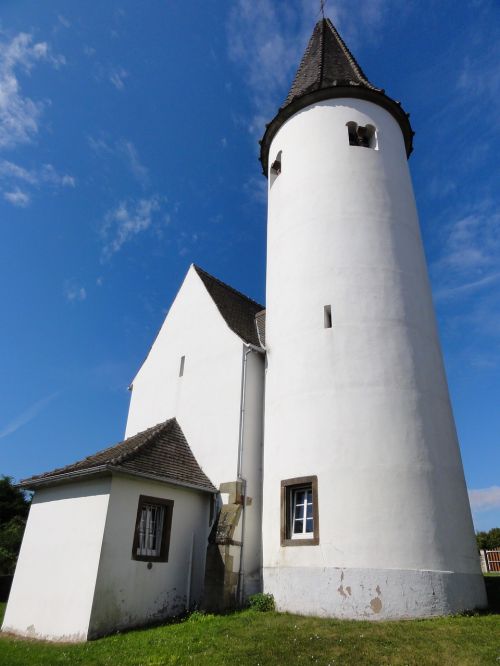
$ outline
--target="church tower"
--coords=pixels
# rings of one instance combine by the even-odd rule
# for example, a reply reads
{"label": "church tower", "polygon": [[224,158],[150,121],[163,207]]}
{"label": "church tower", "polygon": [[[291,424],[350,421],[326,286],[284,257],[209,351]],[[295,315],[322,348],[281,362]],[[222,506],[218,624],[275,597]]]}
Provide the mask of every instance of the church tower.
{"label": "church tower", "polygon": [[329,19],[321,19],[315,27],[287,99],[265,131],[261,146],[261,162],[268,181],[268,234],[266,340],[268,364],[266,382],[263,507],[263,591],[274,594],[279,610],[351,618],[386,618],[431,616],[484,606],[486,602],[457,437],[449,397],[407,158],[412,150],[413,130],[400,104],[369,82]]}

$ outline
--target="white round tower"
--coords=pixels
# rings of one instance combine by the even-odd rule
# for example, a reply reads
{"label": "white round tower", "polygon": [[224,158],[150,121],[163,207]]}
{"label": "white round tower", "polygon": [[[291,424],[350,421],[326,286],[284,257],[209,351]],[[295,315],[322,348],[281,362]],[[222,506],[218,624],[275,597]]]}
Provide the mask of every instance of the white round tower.
{"label": "white round tower", "polygon": [[262,143],[262,163],[269,182],[266,338],[268,364],[266,381],[263,504],[263,590],[274,595],[279,609],[298,613],[355,618],[423,617],[485,606],[486,601],[460,455],[446,381],[407,159],[412,147],[412,129],[402,107],[370,84],[329,20],[317,23],[287,100],[266,131]]}

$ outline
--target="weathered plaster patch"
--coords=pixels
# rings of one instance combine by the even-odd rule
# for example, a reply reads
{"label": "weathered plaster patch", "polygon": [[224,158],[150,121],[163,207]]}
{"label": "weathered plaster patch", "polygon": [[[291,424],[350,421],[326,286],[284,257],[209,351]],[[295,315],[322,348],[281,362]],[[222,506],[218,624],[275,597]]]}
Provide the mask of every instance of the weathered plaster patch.
{"label": "weathered plaster patch", "polygon": [[263,569],[264,579],[264,591],[274,594],[278,610],[316,616],[374,620],[429,617],[459,612],[462,610],[485,607],[484,582],[481,575],[422,570],[397,570],[347,569],[320,567],[289,567],[267,568]]}

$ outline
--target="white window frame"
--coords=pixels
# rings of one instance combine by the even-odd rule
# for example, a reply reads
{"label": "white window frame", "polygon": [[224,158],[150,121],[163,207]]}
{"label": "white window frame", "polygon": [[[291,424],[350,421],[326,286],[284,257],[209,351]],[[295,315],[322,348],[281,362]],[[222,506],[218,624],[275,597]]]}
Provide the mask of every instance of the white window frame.
{"label": "white window frame", "polygon": [[[301,487],[292,487],[290,490],[290,519],[290,539],[312,539],[314,536],[314,506],[312,484],[308,484]],[[303,492],[303,501],[299,503],[297,500]],[[297,529],[297,523],[302,523],[302,529]],[[300,512],[302,515],[298,515]]]}
{"label": "white window frame", "polygon": [[141,515],[138,527],[138,541],[136,555],[140,556],[155,557],[159,557],[161,550],[161,540],[164,527],[165,513],[165,506],[160,504],[144,503],[141,508]]}

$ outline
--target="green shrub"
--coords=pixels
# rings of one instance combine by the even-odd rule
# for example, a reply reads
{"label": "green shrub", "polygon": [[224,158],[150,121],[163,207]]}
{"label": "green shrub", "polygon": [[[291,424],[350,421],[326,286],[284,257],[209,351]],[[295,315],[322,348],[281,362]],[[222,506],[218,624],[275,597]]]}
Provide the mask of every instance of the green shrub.
{"label": "green shrub", "polygon": [[195,610],[187,618],[189,622],[205,622],[213,620],[216,617],[213,614],[207,613],[203,611]]}
{"label": "green shrub", "polygon": [[257,611],[264,612],[275,611],[275,603],[274,598],[272,594],[258,593],[253,595],[248,598],[249,607]]}

